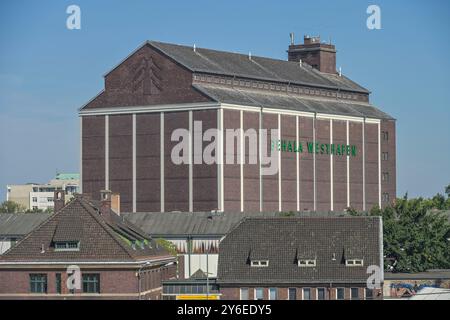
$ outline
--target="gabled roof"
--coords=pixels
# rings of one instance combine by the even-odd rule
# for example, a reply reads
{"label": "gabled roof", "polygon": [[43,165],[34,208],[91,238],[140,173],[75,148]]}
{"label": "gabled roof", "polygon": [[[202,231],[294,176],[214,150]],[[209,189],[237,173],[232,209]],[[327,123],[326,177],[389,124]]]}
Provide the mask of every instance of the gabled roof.
{"label": "gabled roof", "polygon": [[[365,283],[367,279],[366,268],[370,265],[381,265],[382,245],[380,217],[285,217],[283,218],[249,218],[244,220],[229,233],[220,244],[218,267],[218,282],[225,284],[290,284],[313,283]],[[252,267],[248,261],[253,251],[257,251],[257,256],[269,260],[268,267]],[[316,259],[316,267],[299,267],[297,261],[301,259]],[[363,259],[364,266],[350,267],[345,265],[345,259]],[[351,256],[347,256],[347,252],[352,252]]]}
{"label": "gabled roof", "polygon": [[31,231],[42,222],[50,217],[50,214],[44,213],[4,213],[0,215],[0,238],[5,237],[21,237],[27,234]]}
{"label": "gabled roof", "polygon": [[320,113],[336,115],[382,119],[395,119],[368,103],[334,99],[316,98],[308,98],[298,95],[291,95],[287,93],[278,93],[267,91],[255,90],[212,85],[203,85],[194,84],[195,88],[215,101],[223,103],[268,108],[282,109],[294,111],[300,111],[314,113]]}
{"label": "gabled roof", "polygon": [[[225,235],[237,225],[240,223],[243,218],[250,217],[261,217],[272,218],[282,215],[282,213],[274,212],[220,212],[216,213],[208,212],[139,212],[135,213],[122,213],[123,218],[133,225],[142,229],[145,233],[154,237],[169,237],[200,236],[208,236],[221,237]],[[312,215],[317,216],[344,215],[344,212],[295,212],[294,215],[299,216],[307,216]]]}
{"label": "gabled roof", "polygon": [[[111,212],[111,218],[102,217],[99,213],[99,209],[90,202],[80,196],[75,196],[67,205],[43,222],[25,237],[15,246],[0,256],[0,262],[64,262],[78,261],[87,262],[100,262],[104,261],[125,262],[134,262],[144,260],[171,258],[170,254],[150,238],[136,228],[130,228],[127,222],[122,222],[120,217]],[[62,242],[74,241],[79,242],[79,251],[55,251],[55,242]]]}
{"label": "gabled roof", "polygon": [[313,86],[334,89],[338,89],[364,93],[369,93],[369,91],[351,80],[343,76],[339,77],[323,73],[305,64],[300,65],[299,63],[290,61],[254,56],[250,59],[248,55],[230,52],[201,48],[196,48],[194,52],[193,46],[188,46],[152,41],[148,41],[147,43],[169,57],[193,72],[232,76],[270,81]]}

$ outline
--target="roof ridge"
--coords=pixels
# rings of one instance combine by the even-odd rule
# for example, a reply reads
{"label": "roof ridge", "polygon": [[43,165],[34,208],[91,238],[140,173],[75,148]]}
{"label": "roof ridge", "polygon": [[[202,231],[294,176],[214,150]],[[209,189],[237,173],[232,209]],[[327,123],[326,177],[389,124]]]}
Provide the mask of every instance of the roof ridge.
{"label": "roof ridge", "polygon": [[0,261],[4,255],[5,256],[13,249],[26,240],[33,234],[39,230],[46,224],[61,214],[63,209],[65,208],[71,203],[77,199],[75,196],[74,199],[71,200],[66,204],[59,210],[50,215],[47,219],[44,220],[34,228],[26,235],[15,244],[17,245],[12,246],[0,256]]}
{"label": "roof ridge", "polygon": [[119,245],[129,256],[131,259],[135,260],[135,258],[130,249],[117,237],[116,236],[112,230],[111,231],[112,228],[103,217],[102,217],[96,212],[94,210],[91,204],[90,203],[86,203],[83,201],[79,201],[86,210],[99,224]]}

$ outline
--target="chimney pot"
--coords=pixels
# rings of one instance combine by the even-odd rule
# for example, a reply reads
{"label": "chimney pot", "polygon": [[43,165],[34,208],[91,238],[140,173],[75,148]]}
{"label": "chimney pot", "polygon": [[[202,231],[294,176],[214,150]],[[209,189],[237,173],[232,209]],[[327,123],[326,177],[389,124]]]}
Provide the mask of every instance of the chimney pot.
{"label": "chimney pot", "polygon": [[54,200],[53,198],[54,204],[54,212],[58,212],[59,211],[64,207],[65,203],[65,191],[63,190],[55,190],[54,193]]}

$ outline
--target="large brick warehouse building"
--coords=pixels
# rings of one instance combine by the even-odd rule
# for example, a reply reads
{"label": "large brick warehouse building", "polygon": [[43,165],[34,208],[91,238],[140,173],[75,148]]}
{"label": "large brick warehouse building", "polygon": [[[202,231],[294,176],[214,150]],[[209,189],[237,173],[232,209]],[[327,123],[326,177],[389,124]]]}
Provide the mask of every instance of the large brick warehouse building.
{"label": "large brick warehouse building", "polygon": [[[394,200],[396,195],[396,166],[395,119],[369,103],[370,92],[336,71],[336,51],[334,45],[322,43],[318,37],[305,37],[304,44],[291,44],[288,49],[288,61],[151,41],[144,44],[104,76],[106,89],[80,109],[82,193],[91,193],[93,198],[99,199],[99,190],[106,189],[120,194],[122,210],[127,212],[148,211],[341,211],[348,207],[358,210],[368,210],[375,205],[383,206]],[[202,141],[202,150],[195,146],[196,133],[203,133],[212,128],[218,128],[216,151],[218,163],[192,162],[210,142]],[[170,155],[179,141],[173,141],[172,133],[181,127],[189,132],[188,151],[189,163],[175,164]],[[225,129],[243,129],[236,137],[236,143],[233,147],[241,161],[232,164],[225,161],[228,139],[225,139]],[[279,164],[276,174],[262,175],[262,154],[268,150],[276,154]],[[261,133],[261,129],[280,129],[275,137],[270,131],[267,145],[260,133],[256,143],[245,134],[249,128]],[[257,163],[250,163],[251,153],[248,147],[257,143]],[[202,121],[201,128],[195,125],[196,121]]]}

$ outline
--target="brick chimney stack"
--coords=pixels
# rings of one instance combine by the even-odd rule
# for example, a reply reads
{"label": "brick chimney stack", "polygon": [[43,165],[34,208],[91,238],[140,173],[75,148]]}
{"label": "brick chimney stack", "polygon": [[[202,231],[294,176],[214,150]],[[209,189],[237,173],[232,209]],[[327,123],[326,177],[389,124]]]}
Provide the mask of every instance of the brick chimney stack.
{"label": "brick chimney stack", "polygon": [[336,51],[335,46],[331,44],[321,43],[320,36],[311,37],[306,35],[304,37],[304,44],[295,44],[292,38],[292,33],[291,36],[291,43],[288,50],[288,60],[297,62],[301,61],[306,63],[318,70],[325,73],[337,74],[336,69]]}
{"label": "brick chimney stack", "polygon": [[99,210],[100,208],[100,214],[105,220],[110,221],[111,221],[111,194],[112,194],[110,190],[102,190],[100,191],[101,197],[101,204]]}
{"label": "brick chimney stack", "polygon": [[63,190],[55,190],[54,193],[54,200],[53,198],[54,204],[54,212],[57,212],[62,209],[65,205],[65,191]]}

